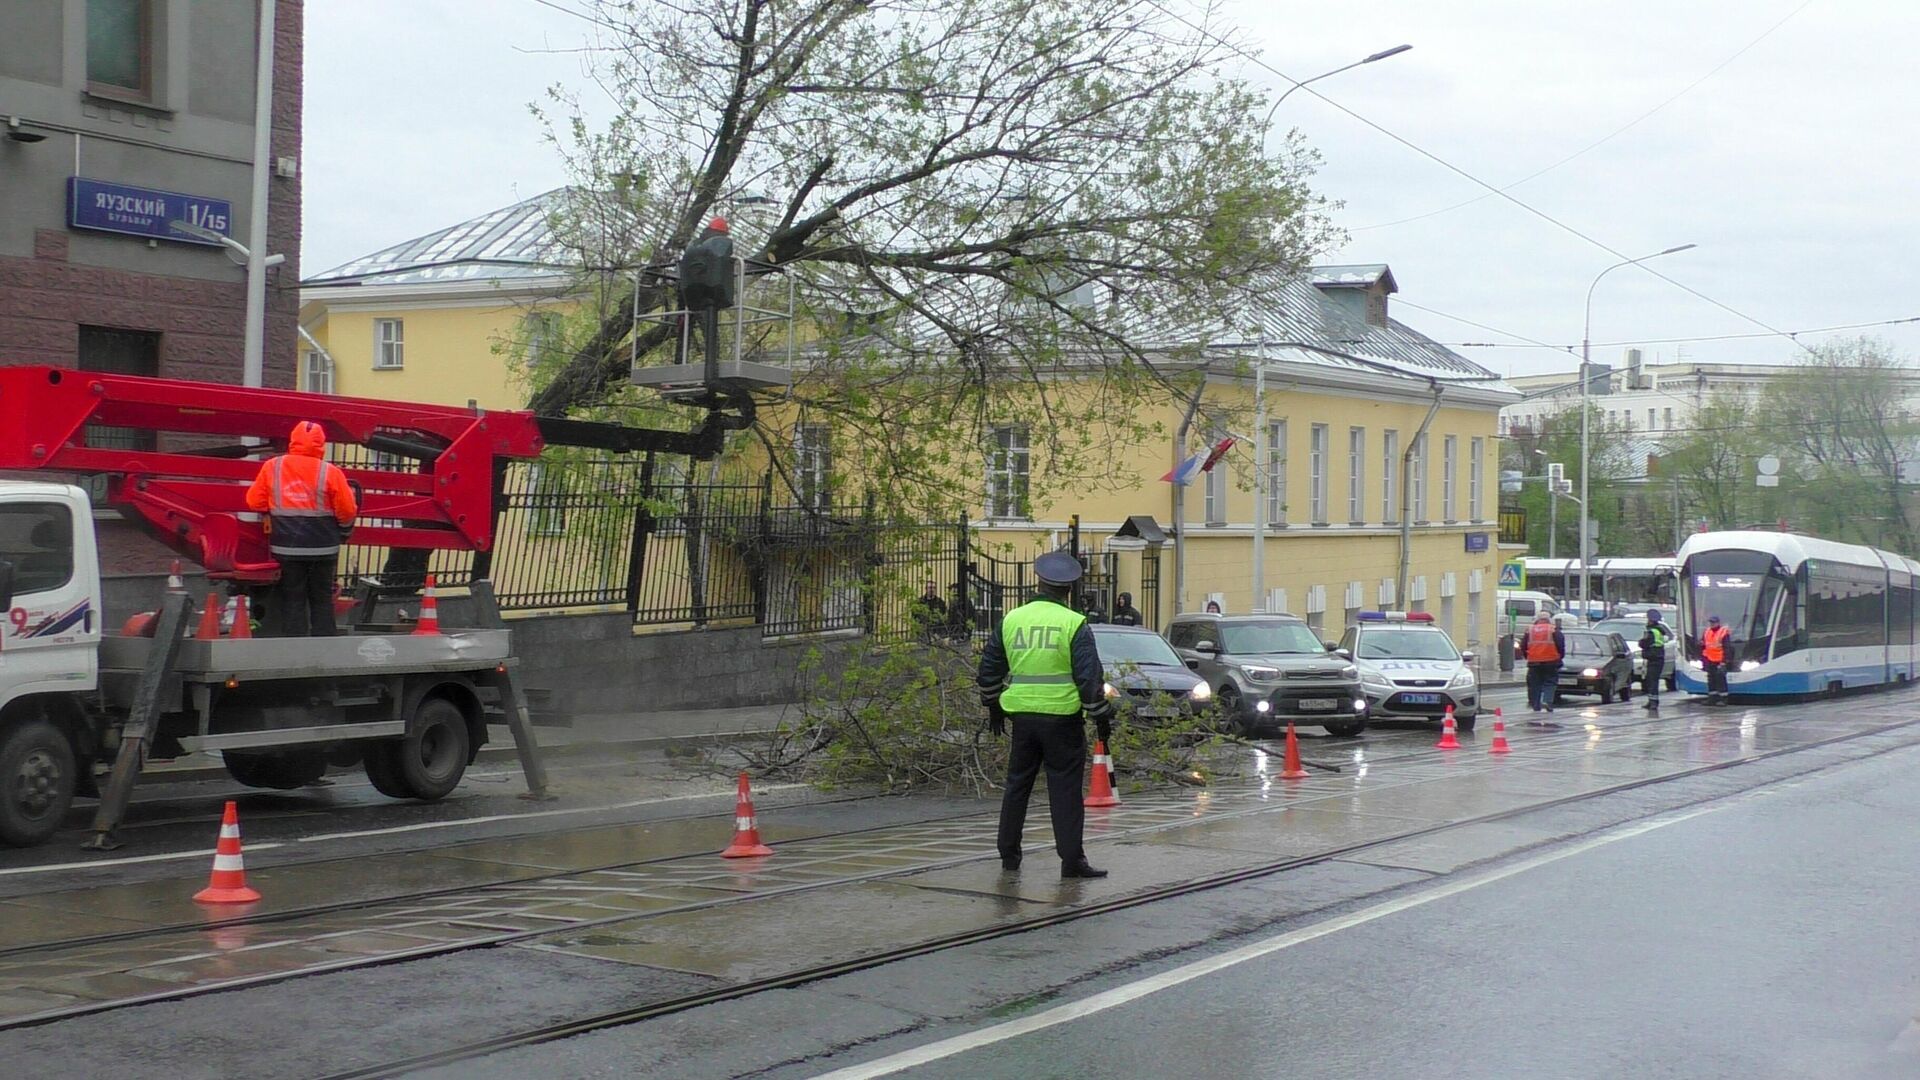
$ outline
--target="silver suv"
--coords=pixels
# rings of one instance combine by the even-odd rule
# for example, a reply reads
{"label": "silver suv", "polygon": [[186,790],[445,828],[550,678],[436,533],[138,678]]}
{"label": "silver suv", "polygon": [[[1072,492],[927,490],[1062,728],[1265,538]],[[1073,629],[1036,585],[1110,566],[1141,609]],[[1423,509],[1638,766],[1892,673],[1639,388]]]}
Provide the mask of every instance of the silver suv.
{"label": "silver suv", "polygon": [[1307,623],[1291,615],[1252,615],[1184,614],[1176,617],[1165,634],[1184,662],[1211,685],[1221,714],[1241,730],[1277,729],[1290,720],[1322,725],[1332,735],[1355,735],[1366,728],[1367,701],[1360,684],[1360,672],[1349,658],[1330,652]]}

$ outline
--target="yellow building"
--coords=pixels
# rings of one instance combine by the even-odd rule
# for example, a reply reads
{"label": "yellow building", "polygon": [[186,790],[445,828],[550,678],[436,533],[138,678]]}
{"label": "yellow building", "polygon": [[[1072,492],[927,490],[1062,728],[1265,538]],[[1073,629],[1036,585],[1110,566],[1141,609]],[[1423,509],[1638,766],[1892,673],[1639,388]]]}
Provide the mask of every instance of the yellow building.
{"label": "yellow building", "polygon": [[[1019,560],[1064,544],[1077,518],[1082,550],[1114,553],[1102,607],[1119,591],[1132,592],[1154,624],[1213,600],[1228,612],[1291,610],[1333,638],[1362,610],[1392,608],[1430,612],[1464,647],[1492,644],[1495,615],[1498,411],[1516,396],[1490,372],[1391,318],[1388,305],[1398,285],[1385,265],[1324,267],[1273,288],[1257,341],[1214,340],[1200,408],[1226,430],[1195,428],[1183,443],[1115,448],[1115,470],[1132,480],[1116,489],[1060,495],[1030,503],[1025,494],[1037,441],[1017,426],[985,431],[974,533],[983,554]],[[537,346],[547,319],[567,309],[568,274],[546,225],[555,192],[316,274],[302,285],[302,324],[312,337],[301,363],[308,389],[362,396],[515,408],[527,395],[516,379],[515,351]],[[858,489],[831,429],[789,418],[790,465],[802,490]],[[1214,469],[1181,488],[1159,478],[1183,458],[1229,435],[1240,440]],[[1169,402],[1140,421],[1179,429],[1186,403]],[[1255,587],[1254,539],[1264,520],[1264,588]],[[1255,382],[1264,382],[1264,427],[1256,424]],[[1407,564],[1402,587],[1403,521]]]}

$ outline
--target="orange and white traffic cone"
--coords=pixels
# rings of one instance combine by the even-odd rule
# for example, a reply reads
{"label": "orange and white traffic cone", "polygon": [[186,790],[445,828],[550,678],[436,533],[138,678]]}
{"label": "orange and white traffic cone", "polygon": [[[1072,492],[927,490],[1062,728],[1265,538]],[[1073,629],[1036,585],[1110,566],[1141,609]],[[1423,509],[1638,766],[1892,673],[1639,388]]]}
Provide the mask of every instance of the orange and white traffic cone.
{"label": "orange and white traffic cone", "polygon": [[1446,750],[1459,749],[1460,745],[1456,735],[1456,723],[1452,706],[1448,705],[1445,711],[1441,737],[1436,744],[1436,748]]}
{"label": "orange and white traffic cone", "polygon": [[771,848],[762,843],[757,828],[757,821],[750,795],[748,773],[740,772],[738,780],[736,807],[736,831],[730,846],[721,853],[722,857],[735,858],[769,856],[774,853]]}
{"label": "orange and white traffic cone", "polygon": [[430,573],[425,576],[424,588],[419,616],[412,636],[436,636],[440,634],[435,593],[435,576]]}
{"label": "orange and white traffic cone", "polygon": [[250,605],[247,597],[243,592],[235,599],[234,615],[229,637],[234,640],[251,639],[253,635],[251,627]]}
{"label": "orange and white traffic cone", "polygon": [[1287,726],[1284,747],[1283,769],[1279,777],[1287,780],[1306,779],[1309,775],[1301,762],[1294,724],[1290,722]]}
{"label": "orange and white traffic cone", "polygon": [[1082,802],[1085,808],[1102,808],[1120,805],[1120,801],[1111,784],[1111,760],[1104,741],[1097,739],[1095,744],[1089,792]]}
{"label": "orange and white traffic cone", "polygon": [[1496,707],[1495,714],[1492,743],[1489,750],[1489,754],[1506,754],[1512,752],[1506,738],[1503,714],[1500,708]]}
{"label": "orange and white traffic cone", "polygon": [[195,901],[205,903],[251,903],[261,899],[260,894],[246,885],[236,803],[230,800],[226,803],[208,887],[192,896]]}
{"label": "orange and white traffic cone", "polygon": [[210,641],[219,639],[222,607],[216,592],[209,592],[195,636],[196,641]]}

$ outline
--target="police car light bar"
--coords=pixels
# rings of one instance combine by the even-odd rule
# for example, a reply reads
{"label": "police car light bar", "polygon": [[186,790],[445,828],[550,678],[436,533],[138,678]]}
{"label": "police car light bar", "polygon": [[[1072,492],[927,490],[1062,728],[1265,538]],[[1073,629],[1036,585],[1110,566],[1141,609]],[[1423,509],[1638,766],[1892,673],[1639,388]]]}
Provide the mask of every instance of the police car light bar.
{"label": "police car light bar", "polygon": [[1426,612],[1397,612],[1363,611],[1358,614],[1359,621],[1423,622],[1430,623],[1434,621],[1433,614]]}

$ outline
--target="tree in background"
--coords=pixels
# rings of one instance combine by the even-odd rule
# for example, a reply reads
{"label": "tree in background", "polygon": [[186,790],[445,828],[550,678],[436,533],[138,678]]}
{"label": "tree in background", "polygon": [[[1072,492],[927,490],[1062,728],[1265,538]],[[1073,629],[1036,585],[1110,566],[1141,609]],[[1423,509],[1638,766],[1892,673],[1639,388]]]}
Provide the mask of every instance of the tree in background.
{"label": "tree in background", "polygon": [[[1815,348],[1813,359],[1769,380],[1755,410],[1754,449],[1783,459],[1783,508],[1800,530],[1829,538],[1870,544],[1903,552],[1915,551],[1915,531],[1902,495],[1903,465],[1914,459],[1920,431],[1907,396],[1911,388],[1910,370],[1885,342],[1863,337]],[[1751,464],[1745,479],[1733,486],[1752,485]]]}
{"label": "tree in background", "polygon": [[[1609,422],[1602,408],[1590,404],[1588,444],[1593,473],[1589,483],[1594,519],[1599,522],[1601,543],[1595,554],[1623,554],[1613,548],[1627,542],[1623,533],[1624,516],[1620,497],[1621,481],[1640,476],[1645,464],[1630,461],[1631,429],[1618,420]],[[1542,417],[1536,429],[1513,429],[1503,443],[1503,468],[1532,478],[1546,475],[1548,462],[1561,463],[1576,495],[1580,485],[1580,409],[1577,404]],[[1560,558],[1578,558],[1579,506],[1571,499],[1560,499],[1557,536],[1549,544],[1549,524],[1553,520],[1545,482],[1537,479],[1523,482],[1520,492],[1506,497],[1506,503],[1527,511],[1529,552],[1543,558],[1551,550]]]}
{"label": "tree in background", "polygon": [[1767,453],[1771,441],[1761,434],[1758,406],[1743,397],[1720,397],[1695,412],[1689,426],[1662,439],[1657,473],[1661,482],[1678,486],[1683,519],[1706,522],[1709,529],[1735,529],[1759,522],[1777,509],[1780,500],[1774,489],[1759,488],[1755,482],[1755,460]]}
{"label": "tree in background", "polygon": [[[581,5],[603,31],[587,58],[600,99],[588,104],[557,88],[541,113],[576,182],[555,230],[588,270],[580,290],[598,302],[592,327],[567,354],[535,370],[529,406],[543,414],[627,408],[629,361],[667,362],[671,331],[633,316],[673,307],[665,285],[633,284],[637,268],[671,261],[716,213],[731,217],[736,249],[797,274],[807,358],[792,394],[814,420],[834,427],[836,458],[872,487],[885,509],[927,517],[978,504],[983,448],[994,426],[1025,426],[1033,454],[1029,498],[1064,484],[1137,483],[1115,475],[1108,447],[1161,433],[1141,424],[1142,406],[1192,381],[1165,368],[1167,341],[1200,344],[1209,328],[1232,324],[1277,275],[1297,272],[1331,237],[1321,202],[1305,187],[1315,159],[1293,136],[1268,149],[1264,93],[1222,75],[1241,47],[1238,33],[1200,13],[1196,30],[1147,0],[600,0]],[[771,452],[787,447],[780,432],[759,431]],[[1093,377],[1057,380],[1062,368]]]}

